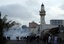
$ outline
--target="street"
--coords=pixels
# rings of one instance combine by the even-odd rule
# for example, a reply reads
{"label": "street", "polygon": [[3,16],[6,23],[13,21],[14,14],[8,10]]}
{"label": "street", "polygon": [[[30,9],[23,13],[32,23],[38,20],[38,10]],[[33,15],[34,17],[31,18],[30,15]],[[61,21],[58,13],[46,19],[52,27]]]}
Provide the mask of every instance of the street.
{"label": "street", "polygon": [[[24,40],[23,41],[19,40],[21,41],[14,40],[10,40],[9,42],[8,40],[6,44],[46,44],[44,42],[40,41],[39,42],[35,41],[28,42]],[[64,42],[60,43],[63,44],[64,44]]]}

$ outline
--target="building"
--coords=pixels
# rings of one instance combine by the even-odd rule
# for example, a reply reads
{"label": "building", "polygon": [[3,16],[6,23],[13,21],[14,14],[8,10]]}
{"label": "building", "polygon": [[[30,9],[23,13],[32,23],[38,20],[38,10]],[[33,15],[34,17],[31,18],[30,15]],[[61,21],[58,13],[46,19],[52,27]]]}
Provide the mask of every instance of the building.
{"label": "building", "polygon": [[44,31],[42,30],[49,31],[47,30],[55,27],[57,27],[57,26],[49,24],[46,24],[45,21],[46,12],[44,7],[44,3],[43,5],[42,3],[41,8],[39,16],[40,14],[40,23],[41,21],[40,26],[40,31]]}
{"label": "building", "polygon": [[53,25],[58,25],[56,26],[63,25],[64,27],[64,20],[61,20],[57,19],[59,20],[54,19],[52,20],[50,20],[50,24]]}
{"label": "building", "polygon": [[37,32],[38,24],[37,23],[33,21],[34,22],[30,22],[29,25],[30,31],[34,34],[38,33]]}
{"label": "building", "polygon": [[64,39],[64,20],[54,19],[52,20],[50,20],[50,24],[52,25],[59,26],[59,32],[60,30],[59,36],[63,41]]}
{"label": "building", "polygon": [[33,21],[34,22],[30,22],[29,24],[29,28],[35,28],[39,25],[37,23]]}
{"label": "building", "polygon": [[[46,32],[50,30],[49,29],[56,27],[58,26],[47,24],[46,25],[45,20],[46,10],[45,12],[44,4],[41,5],[41,10],[39,12],[40,18],[40,22],[42,22],[38,25],[37,23],[33,22],[29,23],[29,26],[31,30],[31,32],[36,34],[39,33],[38,35],[42,33],[40,32],[44,32],[42,31]],[[39,31],[38,32],[38,30],[39,30]]]}

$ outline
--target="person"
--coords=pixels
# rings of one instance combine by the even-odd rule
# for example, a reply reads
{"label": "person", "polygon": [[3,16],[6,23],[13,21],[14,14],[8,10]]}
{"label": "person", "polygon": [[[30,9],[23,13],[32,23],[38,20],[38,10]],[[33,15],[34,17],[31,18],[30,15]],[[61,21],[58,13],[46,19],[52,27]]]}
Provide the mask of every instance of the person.
{"label": "person", "polygon": [[57,44],[58,42],[58,37],[54,37],[54,44]]}
{"label": "person", "polygon": [[61,37],[60,39],[59,37],[59,43],[63,42],[62,41]]}
{"label": "person", "polygon": [[45,34],[47,35],[44,35],[43,39],[44,43],[48,44],[48,40],[49,34]]}
{"label": "person", "polygon": [[16,37],[17,41],[19,41],[19,37]]}
{"label": "person", "polygon": [[51,44],[51,36],[49,36],[48,39],[48,44]]}

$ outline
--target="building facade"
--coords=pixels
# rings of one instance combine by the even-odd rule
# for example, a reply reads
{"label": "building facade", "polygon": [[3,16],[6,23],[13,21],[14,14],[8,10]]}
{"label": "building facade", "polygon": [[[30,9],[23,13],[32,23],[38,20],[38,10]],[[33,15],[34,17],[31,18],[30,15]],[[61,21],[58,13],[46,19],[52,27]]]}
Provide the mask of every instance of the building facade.
{"label": "building facade", "polygon": [[57,19],[59,20],[54,19],[52,20],[50,20],[50,24],[53,25],[58,25],[56,26],[63,25],[64,27],[64,20],[61,20]]}
{"label": "building facade", "polygon": [[30,22],[29,25],[29,26],[31,33],[36,34],[37,32],[38,24],[37,23],[33,21],[34,22]]}
{"label": "building facade", "polygon": [[30,22],[29,25],[30,28],[35,28],[39,25],[37,23],[33,21],[34,22]]}

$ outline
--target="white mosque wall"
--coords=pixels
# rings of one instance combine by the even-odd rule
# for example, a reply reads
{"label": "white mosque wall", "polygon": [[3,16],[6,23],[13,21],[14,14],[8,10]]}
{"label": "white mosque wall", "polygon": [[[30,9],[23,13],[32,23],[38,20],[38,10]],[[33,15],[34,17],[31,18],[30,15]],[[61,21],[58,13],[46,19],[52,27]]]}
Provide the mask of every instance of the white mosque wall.
{"label": "white mosque wall", "polygon": [[55,27],[59,27],[58,26],[47,24],[43,24],[42,26],[42,30],[46,29],[50,29]]}

